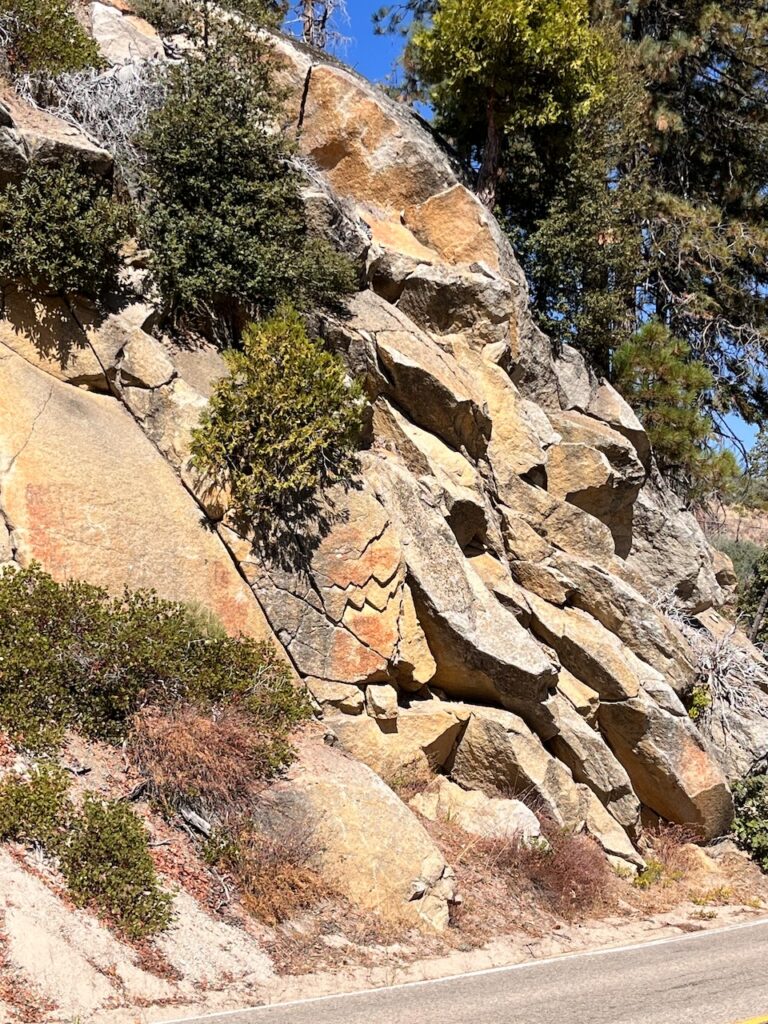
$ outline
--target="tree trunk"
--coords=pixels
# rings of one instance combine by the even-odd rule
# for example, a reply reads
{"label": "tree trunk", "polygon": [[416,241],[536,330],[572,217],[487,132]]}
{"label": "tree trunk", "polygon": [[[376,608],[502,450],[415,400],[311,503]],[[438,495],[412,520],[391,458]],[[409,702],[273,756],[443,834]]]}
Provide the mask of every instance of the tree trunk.
{"label": "tree trunk", "polygon": [[766,587],[756,611],[755,616],[749,635],[750,641],[755,642],[762,626],[768,607],[768,587]]}
{"label": "tree trunk", "polygon": [[310,45],[315,45],[315,21],[314,0],[302,0],[301,7],[302,37],[304,42]]}
{"label": "tree trunk", "polygon": [[477,194],[481,201],[488,209],[493,210],[495,204],[502,149],[502,133],[496,117],[495,98],[492,94],[488,101],[486,109],[486,138],[482,156],[482,160],[477,181]]}

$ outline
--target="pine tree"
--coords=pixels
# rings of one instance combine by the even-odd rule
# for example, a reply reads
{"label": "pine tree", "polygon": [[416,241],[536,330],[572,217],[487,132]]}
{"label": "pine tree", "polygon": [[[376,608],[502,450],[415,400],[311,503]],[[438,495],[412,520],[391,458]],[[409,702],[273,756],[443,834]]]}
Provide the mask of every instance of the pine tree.
{"label": "pine tree", "polygon": [[726,489],[738,476],[738,465],[730,450],[717,451],[711,447],[712,424],[705,411],[707,394],[713,385],[713,376],[704,364],[692,358],[687,342],[672,335],[666,326],[656,320],[644,325],[633,338],[618,348],[613,357],[613,374],[618,386],[642,418],[660,468],[668,473],[690,497],[695,498]]}
{"label": "pine tree", "polygon": [[427,24],[418,24],[409,42],[408,61],[426,87],[437,114],[437,126],[453,140],[468,165],[477,168],[476,189],[484,204],[493,209],[509,141],[530,128],[557,125],[586,112],[599,95],[604,55],[597,35],[589,29],[587,0],[443,0]]}

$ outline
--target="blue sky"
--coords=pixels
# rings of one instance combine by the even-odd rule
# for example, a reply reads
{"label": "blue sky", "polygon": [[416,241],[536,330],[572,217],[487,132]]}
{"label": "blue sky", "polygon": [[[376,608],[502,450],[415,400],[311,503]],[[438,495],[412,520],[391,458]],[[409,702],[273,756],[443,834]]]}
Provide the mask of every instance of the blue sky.
{"label": "blue sky", "polygon": [[344,33],[352,38],[345,53],[339,55],[367,78],[377,81],[383,80],[390,72],[394,63],[402,49],[402,39],[395,37],[375,36],[373,32],[372,19],[373,12],[383,5],[384,0],[348,0],[347,4],[350,22]]}

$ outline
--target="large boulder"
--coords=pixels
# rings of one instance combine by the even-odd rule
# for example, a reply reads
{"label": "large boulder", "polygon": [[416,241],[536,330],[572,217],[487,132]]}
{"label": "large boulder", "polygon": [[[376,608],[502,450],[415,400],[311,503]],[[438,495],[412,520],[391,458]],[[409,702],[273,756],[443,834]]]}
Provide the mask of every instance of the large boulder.
{"label": "large boulder", "polygon": [[262,814],[280,823],[281,830],[294,820],[298,829],[312,828],[317,864],[328,883],[358,906],[378,912],[388,920],[442,930],[448,926],[450,907],[459,898],[454,874],[416,816],[375,773],[364,765],[308,736],[299,746],[299,757],[282,780],[273,786],[263,800]]}
{"label": "large boulder", "polygon": [[525,804],[518,800],[488,796],[477,790],[467,790],[443,776],[438,776],[427,788],[411,799],[410,806],[428,820],[450,822],[468,833],[486,838],[523,842],[537,839],[541,834],[541,827],[535,815]]}
{"label": "large boulder", "polygon": [[467,706],[471,713],[466,728],[458,746],[451,773],[454,780],[466,788],[480,790],[489,796],[522,796],[557,827],[578,831],[584,829],[594,836],[609,856],[622,865],[640,866],[643,862],[623,828],[602,804],[596,794],[585,785],[576,783],[570,772],[563,763],[551,755],[522,719],[510,712],[488,707]]}
{"label": "large boulder", "polygon": [[12,537],[17,559],[26,564],[36,559],[57,578],[82,578],[119,594],[125,586],[154,588],[163,598],[207,605],[230,630],[270,639],[273,635],[259,606],[220,540],[205,527],[199,510],[170,467],[123,407],[113,398],[74,388],[35,368],[7,348],[0,346],[0,491],[5,520],[13,525]]}
{"label": "large boulder", "polygon": [[694,724],[684,713],[677,715],[661,707],[643,691],[636,697],[620,702],[600,704],[599,717],[600,728],[612,749],[624,767],[641,802],[665,820],[692,827],[705,841],[727,833],[733,816],[733,803],[726,779]]}
{"label": "large boulder", "polygon": [[[324,723],[336,736],[342,748],[367,765],[387,781],[406,781],[411,775],[441,768],[450,759],[467,715],[440,701],[414,701],[409,708],[395,708],[395,714],[385,719],[371,714],[352,716],[346,714],[326,715]],[[377,687],[368,686],[367,695]]]}

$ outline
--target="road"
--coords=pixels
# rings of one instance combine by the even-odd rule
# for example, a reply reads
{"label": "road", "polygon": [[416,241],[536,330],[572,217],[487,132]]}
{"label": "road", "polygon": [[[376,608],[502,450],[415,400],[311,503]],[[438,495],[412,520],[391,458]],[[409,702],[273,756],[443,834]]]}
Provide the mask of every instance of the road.
{"label": "road", "polygon": [[408,984],[352,994],[283,1004],[203,1018],[193,1024],[455,1024],[738,1024],[768,1024],[768,921],[764,921],[611,950],[585,953],[433,981]]}

